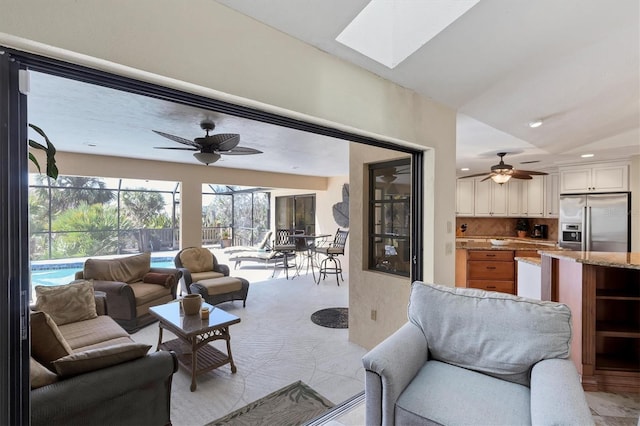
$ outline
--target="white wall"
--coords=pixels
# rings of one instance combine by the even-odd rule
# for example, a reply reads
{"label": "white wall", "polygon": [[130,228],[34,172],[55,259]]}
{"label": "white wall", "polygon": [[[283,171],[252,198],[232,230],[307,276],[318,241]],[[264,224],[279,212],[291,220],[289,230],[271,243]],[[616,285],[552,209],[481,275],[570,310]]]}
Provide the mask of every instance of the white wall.
{"label": "white wall", "polygon": [[640,252],[640,154],[631,158],[630,173],[630,190],[632,193],[631,197],[632,203],[631,216],[631,234],[632,252]]}
{"label": "white wall", "polygon": [[454,285],[454,253],[446,251],[447,244],[453,244],[455,235],[446,232],[447,221],[454,221],[455,188],[455,111],[316,49],[210,0],[193,0],[188,3],[168,0],[138,0],[134,2],[119,2],[60,0],[53,2],[45,0],[4,0],[0,17],[0,44],[53,57],[215,98],[223,99],[340,128],[399,141],[415,147],[432,148],[426,155],[425,180],[425,253],[425,280]]}

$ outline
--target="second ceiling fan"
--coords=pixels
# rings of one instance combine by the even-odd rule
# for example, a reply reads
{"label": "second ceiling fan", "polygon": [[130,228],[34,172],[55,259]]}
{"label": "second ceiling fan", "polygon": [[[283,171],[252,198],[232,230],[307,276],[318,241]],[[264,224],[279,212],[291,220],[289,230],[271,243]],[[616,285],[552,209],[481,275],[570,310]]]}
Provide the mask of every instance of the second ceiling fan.
{"label": "second ceiling fan", "polygon": [[496,153],[500,158],[500,162],[497,164],[492,166],[490,172],[476,174],[460,177],[465,178],[477,177],[486,175],[486,178],[481,180],[483,181],[491,178],[493,181],[502,185],[512,178],[529,180],[532,179],[532,175],[546,175],[549,173],[514,169],[512,165],[504,163],[503,157],[509,153],[504,152]]}

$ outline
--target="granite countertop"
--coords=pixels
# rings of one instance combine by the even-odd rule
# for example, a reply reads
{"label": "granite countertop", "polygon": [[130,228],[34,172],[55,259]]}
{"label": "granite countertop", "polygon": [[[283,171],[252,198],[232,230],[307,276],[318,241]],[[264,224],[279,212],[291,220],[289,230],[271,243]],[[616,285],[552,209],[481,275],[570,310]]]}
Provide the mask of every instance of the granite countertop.
{"label": "granite countertop", "polygon": [[[456,249],[489,250],[557,250],[555,241],[534,239],[530,238],[504,237],[458,237],[456,240]],[[492,239],[502,239],[508,242],[506,245],[492,245],[490,241]]]}
{"label": "granite countertop", "polygon": [[535,257],[515,257],[514,260],[521,262],[530,264],[536,266],[541,266],[541,258]]}
{"label": "granite countertop", "polygon": [[541,250],[541,255],[559,259],[572,260],[579,263],[601,266],[612,267],[635,269],[640,269],[640,252],[631,252],[627,253],[621,252],[593,252],[571,251]]}

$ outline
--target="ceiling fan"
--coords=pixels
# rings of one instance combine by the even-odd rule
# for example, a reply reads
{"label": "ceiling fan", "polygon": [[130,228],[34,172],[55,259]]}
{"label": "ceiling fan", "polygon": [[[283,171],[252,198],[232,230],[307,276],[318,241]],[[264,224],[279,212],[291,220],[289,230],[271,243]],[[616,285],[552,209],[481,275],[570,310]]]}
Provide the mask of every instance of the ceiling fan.
{"label": "ceiling fan", "polygon": [[387,168],[382,170],[382,174],[377,177],[386,184],[390,184],[397,179],[399,175],[404,174],[410,174],[410,166],[402,167],[393,167]]}
{"label": "ceiling fan", "polygon": [[215,122],[208,120],[204,120],[200,123],[200,127],[207,132],[205,136],[196,138],[192,141],[181,137],[155,130],[153,132],[171,140],[188,146],[190,147],[153,147],[159,149],[198,151],[194,153],[194,157],[199,161],[207,165],[214,163],[220,159],[221,155],[249,155],[262,153],[263,152],[252,148],[238,146],[240,139],[240,134],[209,134],[215,127]]}
{"label": "ceiling fan", "polygon": [[487,175],[486,179],[481,179],[484,181],[491,178],[493,181],[502,185],[512,178],[519,179],[524,179],[528,180],[532,179],[532,175],[546,175],[549,173],[514,169],[512,165],[504,163],[503,157],[508,154],[505,152],[496,153],[500,158],[500,162],[497,164],[492,166],[490,172],[476,174],[460,177],[463,178],[469,178]]}

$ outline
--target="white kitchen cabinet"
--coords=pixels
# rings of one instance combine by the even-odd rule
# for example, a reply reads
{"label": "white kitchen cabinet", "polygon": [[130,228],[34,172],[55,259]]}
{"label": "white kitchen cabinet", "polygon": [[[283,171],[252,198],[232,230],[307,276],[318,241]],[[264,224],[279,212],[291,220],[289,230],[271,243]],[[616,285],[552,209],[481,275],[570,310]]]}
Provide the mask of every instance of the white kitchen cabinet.
{"label": "white kitchen cabinet", "polygon": [[557,218],[559,215],[559,202],[560,192],[559,177],[558,173],[552,173],[544,177],[545,185],[545,217],[553,218]]}
{"label": "white kitchen cabinet", "polygon": [[508,183],[508,216],[540,217],[544,217],[544,201],[545,189],[543,176],[532,176],[532,180],[527,180],[511,179]]}
{"label": "white kitchen cabinet", "polygon": [[489,179],[483,182],[481,178],[475,181],[475,216],[507,216],[508,212],[508,185],[500,185]]}
{"label": "white kitchen cabinet", "polygon": [[461,216],[474,216],[474,202],[475,198],[474,189],[475,181],[472,179],[458,179],[456,186],[456,215]]}
{"label": "white kitchen cabinet", "polygon": [[619,191],[628,191],[629,186],[628,177],[628,163],[604,163],[600,164],[560,168],[560,193],[614,192]]}

